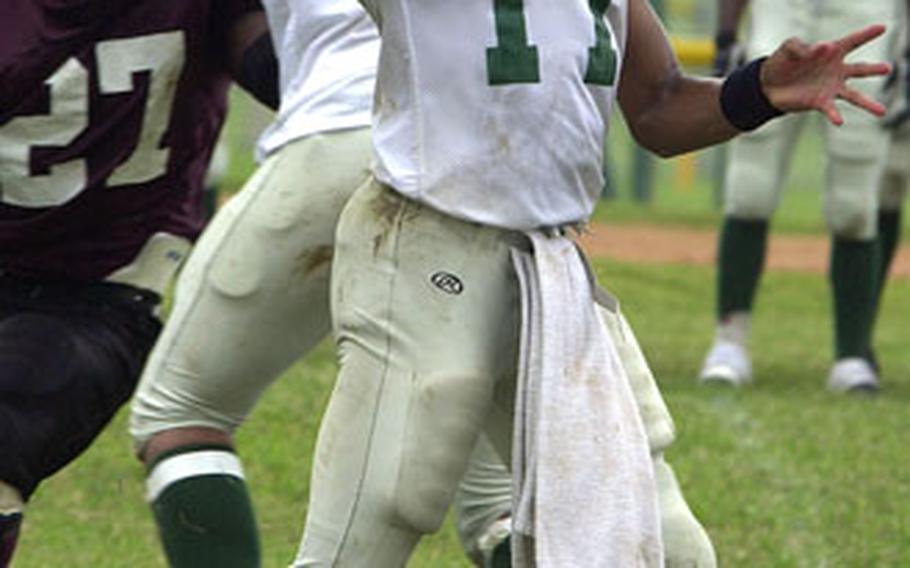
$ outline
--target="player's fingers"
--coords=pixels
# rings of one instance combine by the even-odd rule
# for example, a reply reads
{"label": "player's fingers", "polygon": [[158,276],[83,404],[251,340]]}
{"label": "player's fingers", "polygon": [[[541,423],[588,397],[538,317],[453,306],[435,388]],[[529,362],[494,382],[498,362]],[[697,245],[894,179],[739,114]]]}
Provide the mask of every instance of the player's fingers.
{"label": "player's fingers", "polygon": [[855,78],[888,75],[891,71],[891,65],[887,63],[854,63],[846,65],[846,73],[848,77]]}
{"label": "player's fingers", "polygon": [[852,88],[846,87],[841,90],[838,97],[852,104],[877,116],[883,116],[886,111],[885,106],[881,103]]}
{"label": "player's fingers", "polygon": [[828,119],[833,125],[837,126],[841,126],[844,121],[842,116],[838,110],[833,102],[829,102],[823,106],[819,109]]}
{"label": "player's fingers", "polygon": [[838,46],[848,52],[852,51],[858,47],[882,35],[886,31],[886,26],[881,24],[874,24],[849,34],[835,41]]}

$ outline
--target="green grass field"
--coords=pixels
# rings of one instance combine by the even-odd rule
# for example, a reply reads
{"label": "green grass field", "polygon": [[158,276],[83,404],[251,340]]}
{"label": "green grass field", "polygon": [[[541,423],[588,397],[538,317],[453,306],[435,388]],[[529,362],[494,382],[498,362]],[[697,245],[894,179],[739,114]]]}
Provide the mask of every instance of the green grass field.
{"label": "green grass field", "polygon": [[[697,386],[693,378],[711,336],[712,272],[705,268],[680,266],[649,267],[598,262],[599,277],[620,297],[659,378],[679,427],[679,439],[669,455],[691,502],[713,536],[723,566],[888,567],[910,566],[910,464],[905,437],[910,429],[910,362],[907,358],[905,317],[910,311],[910,290],[900,281],[889,290],[879,331],[879,345],[885,371],[885,392],[874,398],[847,398],[827,393],[823,388],[831,341],[827,290],[821,276],[771,273],[766,279],[755,324],[756,385],[738,392]],[[73,466],[44,485],[34,498],[16,566],[22,568],[55,566],[138,567],[163,566],[152,523],[142,498],[142,472],[132,459],[122,413],[100,441]],[[271,390],[239,437],[258,510],[268,568],[285,566],[294,553],[304,513],[310,455],[321,410],[328,396],[336,368],[328,344],[289,371]],[[442,532],[422,544],[411,565],[420,568],[466,566],[449,525]]]}

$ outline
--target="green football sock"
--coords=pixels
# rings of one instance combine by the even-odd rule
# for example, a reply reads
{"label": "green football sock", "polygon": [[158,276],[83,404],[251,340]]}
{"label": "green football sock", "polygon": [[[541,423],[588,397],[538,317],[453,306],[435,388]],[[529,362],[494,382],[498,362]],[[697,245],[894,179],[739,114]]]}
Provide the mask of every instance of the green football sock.
{"label": "green football sock", "polygon": [[893,210],[880,210],[878,216],[878,280],[875,300],[870,327],[870,345],[866,356],[877,370],[879,364],[876,358],[872,344],[874,331],[890,269],[899,243],[901,230],[901,209]]}
{"label": "green football sock", "polygon": [[895,255],[900,236],[901,228],[901,209],[893,211],[880,210],[878,216],[879,264],[878,279],[878,293],[879,299],[884,288],[887,277],[889,271]]}
{"label": "green football sock", "polygon": [[834,306],[836,355],[838,359],[848,357],[864,357],[869,351],[871,327],[878,290],[878,276],[879,272],[878,255],[879,248],[877,240],[865,241],[855,241],[834,237],[832,245],[832,254],[829,274],[833,290]]}
{"label": "green football sock", "polygon": [[746,220],[726,217],[722,228],[718,252],[718,280],[717,315],[719,321],[733,313],[751,311],[758,283],[763,268],[767,244],[768,224],[767,220]]}
{"label": "green football sock", "polygon": [[185,453],[171,454],[158,461],[151,469],[148,484],[152,508],[170,566],[176,568],[251,568],[260,566],[260,549],[253,507],[236,455],[226,448],[202,449],[195,447]]}

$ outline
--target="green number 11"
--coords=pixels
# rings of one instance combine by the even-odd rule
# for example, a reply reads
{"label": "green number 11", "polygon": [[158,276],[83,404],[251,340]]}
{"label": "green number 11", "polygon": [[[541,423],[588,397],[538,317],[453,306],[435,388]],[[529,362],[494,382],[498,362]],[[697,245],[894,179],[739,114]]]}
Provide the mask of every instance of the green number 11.
{"label": "green number 11", "polygon": [[[528,43],[523,0],[493,0],[497,45],[486,50],[488,81],[490,85],[500,85],[518,83],[540,83],[540,66],[537,46]],[[615,83],[616,75],[617,54],[613,48],[609,29],[604,23],[603,18],[612,0],[589,0],[589,7],[594,17],[596,43],[589,50],[589,59],[584,79],[586,83],[604,86],[611,86]]]}

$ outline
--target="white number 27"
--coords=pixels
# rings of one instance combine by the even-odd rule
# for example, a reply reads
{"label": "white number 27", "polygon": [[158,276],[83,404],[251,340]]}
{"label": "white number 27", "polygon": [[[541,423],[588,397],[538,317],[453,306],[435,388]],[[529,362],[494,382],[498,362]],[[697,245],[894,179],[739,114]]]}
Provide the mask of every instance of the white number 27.
{"label": "white number 27", "polygon": [[[71,144],[89,125],[89,72],[76,58],[70,58],[45,81],[50,93],[50,109],[47,115],[18,117],[0,127],[0,202],[23,207],[50,207],[65,203],[85,189],[88,179],[86,159],[78,158],[51,166],[46,173],[32,174],[30,166],[32,146],[62,147]],[[138,37],[110,40],[98,43],[95,50],[100,94],[124,93],[134,89],[133,74],[149,70],[150,78],[141,128],[135,148],[129,157],[115,169],[107,179],[108,187],[140,183],[154,179],[165,173],[170,150],[162,145],[162,139],[169,124],[178,79],[185,61],[185,44],[183,31],[172,31]]]}

